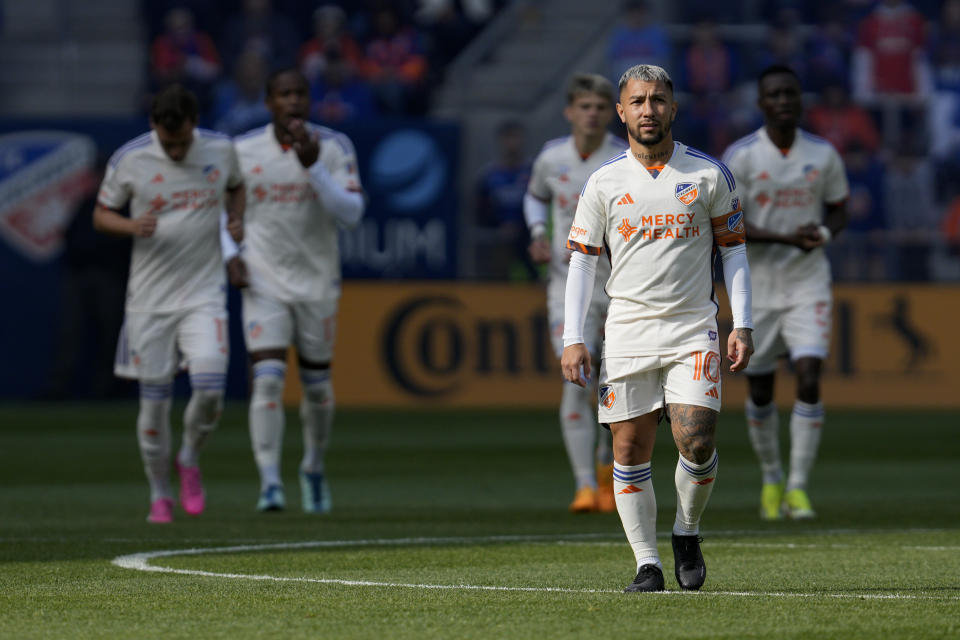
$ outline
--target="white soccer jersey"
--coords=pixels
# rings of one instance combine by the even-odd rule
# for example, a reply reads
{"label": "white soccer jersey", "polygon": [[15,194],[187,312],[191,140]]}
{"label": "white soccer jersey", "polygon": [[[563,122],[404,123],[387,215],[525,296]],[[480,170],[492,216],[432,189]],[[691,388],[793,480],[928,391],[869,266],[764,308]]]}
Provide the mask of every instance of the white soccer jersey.
{"label": "white soccer jersey", "polygon": [[[552,227],[552,256],[549,273],[551,280],[565,281],[568,268],[566,241],[583,187],[590,175],[606,161],[619,154],[627,147],[627,142],[607,132],[600,147],[586,158],[582,157],[577,149],[572,135],[548,141],[535,160],[528,190],[529,194],[543,201],[549,201],[551,205]],[[609,266],[601,262],[597,270],[598,283],[605,282],[609,274]]]}
{"label": "white soccer jersey", "polygon": [[[841,158],[834,148],[825,140],[798,129],[792,146],[785,154],[771,141],[765,129],[761,128],[731,145],[724,154],[724,160],[741,185],[746,219],[755,226],[783,233],[793,232],[801,224],[822,222],[824,203],[838,203],[848,197],[849,188]],[[755,308],[777,308],[791,305],[792,301],[828,296],[831,277],[828,260],[822,247],[806,252],[789,245],[778,243],[747,243],[753,290],[753,304]]]}
{"label": "white soccer jersey", "polygon": [[673,353],[682,348],[719,350],[712,273],[713,245],[733,246],[743,242],[743,216],[734,178],[722,163],[677,141],[670,159],[655,178],[628,150],[601,166],[588,180],[581,195],[566,246],[594,256],[608,250],[612,270],[605,289],[611,300],[605,328],[604,357],[630,357]]}
{"label": "white soccer jersey", "polygon": [[[252,289],[284,302],[339,298],[340,288],[340,262],[336,221],[333,213],[324,210],[311,184],[308,172],[301,164],[294,149],[282,147],[276,139],[273,126],[269,124],[237,138],[236,147],[247,188],[247,206],[245,216],[245,259]],[[353,145],[345,135],[324,127],[309,124],[310,130],[320,136],[320,155],[318,159],[338,183],[351,190],[360,190],[356,156]]]}
{"label": "white soccer jersey", "polygon": [[149,213],[157,217],[156,232],[149,238],[134,237],[125,309],[140,312],[170,312],[196,307],[213,301],[225,305],[225,278],[220,249],[220,212],[224,205],[224,191],[242,184],[237,157],[229,137],[215,132],[195,128],[193,141],[183,161],[174,162],[166,155],[153,131],[132,140],[116,151],[110,160],[98,195],[98,202],[108,209],[119,210],[129,203],[131,217],[135,219]]}

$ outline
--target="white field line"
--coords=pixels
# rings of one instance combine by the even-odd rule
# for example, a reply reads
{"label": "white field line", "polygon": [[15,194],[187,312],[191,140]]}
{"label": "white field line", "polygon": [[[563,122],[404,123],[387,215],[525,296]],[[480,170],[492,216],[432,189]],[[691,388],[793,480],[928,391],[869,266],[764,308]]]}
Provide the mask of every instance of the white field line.
{"label": "white field line", "polygon": [[[122,568],[140,571],[244,580],[328,584],[368,587],[515,592],[594,594],[592,593],[621,593],[621,590],[579,589],[556,587],[515,587],[495,585],[404,583],[326,578],[290,577],[255,574],[226,573],[158,566],[149,563],[155,558],[224,553],[236,553],[256,551],[374,546],[464,545],[503,542],[569,542],[571,538],[597,538],[607,534],[586,534],[578,536],[567,536],[567,541],[558,536],[503,536],[415,538],[317,541],[229,546],[225,547],[164,550],[121,555],[113,559],[112,564]],[[876,600],[960,600],[960,597],[890,593],[886,594],[777,592],[715,591],[707,590],[696,594],[716,596],[802,598],[830,598]],[[690,592],[678,591],[665,591],[656,595],[697,595]]]}

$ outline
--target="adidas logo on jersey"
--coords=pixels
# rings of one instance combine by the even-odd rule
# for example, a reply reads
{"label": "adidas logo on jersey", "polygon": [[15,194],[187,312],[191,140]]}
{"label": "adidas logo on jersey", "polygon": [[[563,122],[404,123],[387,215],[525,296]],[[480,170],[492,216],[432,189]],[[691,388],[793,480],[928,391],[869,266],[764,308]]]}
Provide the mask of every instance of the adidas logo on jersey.
{"label": "adidas logo on jersey", "polygon": [[615,204],[620,205],[633,204],[635,203],[630,194],[627,193]]}
{"label": "adidas logo on jersey", "polygon": [[716,386],[713,386],[712,388],[705,393],[705,395],[711,397],[719,399],[719,395]]}
{"label": "adidas logo on jersey", "polygon": [[159,173],[155,175],[151,181],[151,183],[162,183],[164,182],[164,178],[162,174]]}

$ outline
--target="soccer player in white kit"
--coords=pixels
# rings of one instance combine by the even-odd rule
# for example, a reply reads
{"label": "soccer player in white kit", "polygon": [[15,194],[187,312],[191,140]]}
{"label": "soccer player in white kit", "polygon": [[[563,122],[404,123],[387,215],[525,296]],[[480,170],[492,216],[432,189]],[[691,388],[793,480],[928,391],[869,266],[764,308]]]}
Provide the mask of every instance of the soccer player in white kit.
{"label": "soccer player in white kit", "polygon": [[[578,73],[568,83],[564,115],[571,125],[571,134],[547,142],[535,160],[524,204],[524,214],[531,234],[530,255],[534,262],[549,265],[547,299],[551,341],[558,358],[562,352],[564,296],[570,252],[566,248],[566,241],[580,194],[587,179],[602,163],[623,151],[628,143],[606,131],[614,110],[613,86],[602,75]],[[613,491],[613,456],[610,433],[596,424],[590,389],[564,382],[560,405],[560,420],[564,442],[573,473],[576,489],[569,510],[573,512],[614,511],[616,507]],[[591,302],[587,315],[585,333],[587,348],[596,358],[602,338],[603,325],[609,301],[605,294],[598,292]],[[602,263],[595,276],[602,287],[609,274],[609,265]]]}
{"label": "soccer player in white kit", "polygon": [[285,509],[285,495],[280,470],[284,425],[283,393],[288,345],[296,345],[303,393],[300,409],[304,449],[299,471],[303,511],[310,513],[328,513],[332,504],[324,469],[324,458],[334,415],[334,398],[331,375],[336,317],[340,292],[340,265],[337,230],[355,226],[363,215],[364,203],[353,145],[344,134],[306,122],[310,108],[308,82],[299,70],[286,69],[273,73],[267,82],[266,103],[272,115],[272,123],[236,138],[236,147],[247,188],[246,245],[240,255],[246,266],[248,285],[243,288],[243,312],[244,334],[253,369],[253,387],[249,410],[249,427],[261,484],[257,507],[261,512]]}
{"label": "soccer player in white kit", "polygon": [[[196,128],[198,109],[196,96],[177,84],[160,91],[152,103],[150,118],[151,132],[134,139],[117,150],[109,161],[94,213],[94,227],[102,232],[134,236],[124,321],[117,352],[116,375],[139,380],[140,405],[137,423],[138,442],[151,492],[150,522],[165,523],[173,520],[173,501],[169,484],[170,462],[170,414],[173,377],[183,362],[189,371],[192,393],[185,411],[182,444],[174,462],[180,477],[180,502],[186,514],[199,515],[206,505],[197,452],[219,419],[225,385],[228,351],[225,280],[220,251],[220,211],[226,205],[229,232],[239,242],[243,234],[244,189],[234,148],[228,136]],[[118,213],[129,203],[130,217]]]}
{"label": "soccer player in white kit", "polygon": [[605,290],[610,299],[599,379],[599,421],[612,429],[617,509],[636,559],[637,573],[627,592],[663,591],[665,585],[656,542],[656,505],[651,476],[651,458],[659,420],[665,410],[680,454],[675,473],[677,508],[672,537],[676,579],[682,589],[697,590],[704,584],[706,569],[700,548],[699,523],[717,476],[717,459],[714,437],[720,401],[721,359],[712,276],[713,249],[721,251],[726,286],[730,296],[734,326],[726,345],[732,372],[745,368],[752,352],[749,270],[744,245],[743,214],[734,179],[723,163],[673,140],[671,127],[677,111],[672,82],[665,70],[654,65],[637,65],[627,70],[620,79],[617,111],[629,134],[629,149],[604,164],[590,176],[582,192],[567,242],[572,254],[566,288],[564,346],[561,364],[564,379],[584,386],[592,373],[591,360],[582,332],[600,255],[606,253],[612,269]]}
{"label": "soccer player in white kit", "polygon": [[[825,414],[820,395],[821,368],[829,348],[832,304],[830,267],[823,248],[846,224],[845,202],[849,189],[841,157],[829,143],[798,128],[802,106],[800,81],[789,67],[778,65],[764,69],[758,80],[758,103],[764,115],[765,126],[729,146],[723,158],[743,188],[748,254],[753,273],[756,351],[746,371],[750,391],[746,406],[748,429],[754,450],[760,460],[763,477],[760,514],[763,519],[775,520],[787,515],[800,520],[816,516],[806,491],[809,474],[816,457]],[[774,378],[779,356],[788,355],[796,376],[796,396],[790,420],[791,443],[789,476],[784,486],[779,447],[779,419],[774,400]]]}

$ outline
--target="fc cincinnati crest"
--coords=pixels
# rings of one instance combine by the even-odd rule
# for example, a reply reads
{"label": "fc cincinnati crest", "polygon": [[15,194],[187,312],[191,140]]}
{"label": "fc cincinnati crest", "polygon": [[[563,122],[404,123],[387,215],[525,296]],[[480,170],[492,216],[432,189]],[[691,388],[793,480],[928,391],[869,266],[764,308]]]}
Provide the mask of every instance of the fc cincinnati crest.
{"label": "fc cincinnati crest", "polygon": [[728,230],[734,233],[740,234],[745,232],[744,226],[743,215],[743,211],[738,211],[729,216],[727,222]]}
{"label": "fc cincinnati crest", "polygon": [[599,388],[599,402],[608,409],[612,408],[613,404],[615,403],[616,397],[614,391],[610,386],[605,385]]}
{"label": "fc cincinnati crest", "polygon": [[699,195],[698,185],[695,183],[686,182],[676,184],[675,193],[676,198],[683,204],[688,206],[693,204],[697,199]]}

